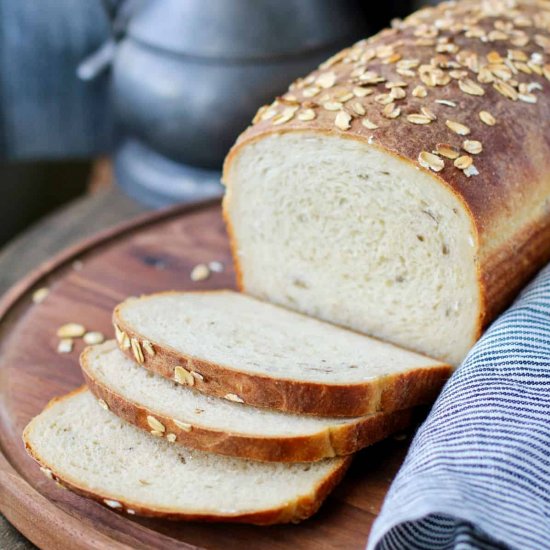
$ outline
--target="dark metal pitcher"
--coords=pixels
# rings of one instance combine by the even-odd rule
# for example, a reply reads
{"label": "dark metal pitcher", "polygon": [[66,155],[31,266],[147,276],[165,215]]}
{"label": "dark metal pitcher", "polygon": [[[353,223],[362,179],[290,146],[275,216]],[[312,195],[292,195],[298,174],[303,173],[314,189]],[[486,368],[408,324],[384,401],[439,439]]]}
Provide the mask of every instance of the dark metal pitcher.
{"label": "dark metal pitcher", "polygon": [[237,136],[248,124],[258,107],[284,91],[292,80],[307,73],[333,53],[366,33],[365,23],[361,15],[361,2],[354,0],[149,0],[143,2],[130,18],[124,36],[114,51],[112,84],[115,113],[128,137],[115,153],[115,167],[118,180],[130,193],[146,202],[160,204],[218,192],[219,171],[224,157]]}

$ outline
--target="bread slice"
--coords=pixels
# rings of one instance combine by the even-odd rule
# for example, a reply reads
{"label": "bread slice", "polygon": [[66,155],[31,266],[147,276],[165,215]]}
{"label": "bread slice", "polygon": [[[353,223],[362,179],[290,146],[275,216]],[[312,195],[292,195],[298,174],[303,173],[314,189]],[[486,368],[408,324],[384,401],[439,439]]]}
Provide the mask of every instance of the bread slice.
{"label": "bread slice", "polygon": [[119,417],[145,430],[158,432],[161,427],[161,435],[189,447],[231,456],[263,461],[290,462],[316,461],[329,457],[347,455],[376,442],[405,427],[410,423],[412,413],[410,409],[388,413],[377,413],[357,418],[346,419],[295,415],[236,403],[203,394],[154,374],[137,365],[119,350],[113,340],[87,349],[81,355],[82,370],[89,389]]}
{"label": "bread slice", "polygon": [[300,521],[314,513],[330,491],[341,479],[349,463],[350,458],[333,458],[313,463],[286,464],[254,462],[189,449],[145,433],[101,407],[89,391],[83,388],[51,402],[42,413],[33,419],[25,429],[23,439],[28,452],[41,466],[46,475],[79,494],[92,498],[118,511],[139,515],[191,520],[244,522],[262,525]]}
{"label": "bread slice", "polygon": [[231,291],[212,291],[208,292],[167,292],[127,300],[115,308],[113,316],[120,348],[142,365],[163,376],[187,384],[204,393],[251,405],[289,412],[333,416],[360,416],[376,412],[402,409],[430,401],[435,397],[452,370],[448,365],[376,340]]}

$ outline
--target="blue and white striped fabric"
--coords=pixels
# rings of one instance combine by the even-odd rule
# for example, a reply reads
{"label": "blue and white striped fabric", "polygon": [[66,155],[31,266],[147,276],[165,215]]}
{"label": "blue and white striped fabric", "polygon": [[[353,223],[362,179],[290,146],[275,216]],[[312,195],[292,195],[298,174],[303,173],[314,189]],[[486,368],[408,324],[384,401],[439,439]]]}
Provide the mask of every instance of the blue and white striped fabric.
{"label": "blue and white striped fabric", "polygon": [[460,549],[488,549],[541,550],[550,547],[550,265],[522,294],[516,302],[489,330],[473,349],[445,387],[428,418],[417,433],[405,462],[392,485],[371,533],[367,550]]}

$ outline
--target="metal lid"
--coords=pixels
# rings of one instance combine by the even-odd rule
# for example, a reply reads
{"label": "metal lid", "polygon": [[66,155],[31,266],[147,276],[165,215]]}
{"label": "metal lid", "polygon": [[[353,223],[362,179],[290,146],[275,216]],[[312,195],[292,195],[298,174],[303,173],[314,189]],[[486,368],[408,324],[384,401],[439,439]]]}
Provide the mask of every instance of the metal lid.
{"label": "metal lid", "polygon": [[364,23],[361,19],[357,0],[148,0],[131,19],[128,30],[129,35],[140,42],[181,54],[210,58],[241,60],[294,55],[335,44],[343,40],[354,40],[364,28]]}

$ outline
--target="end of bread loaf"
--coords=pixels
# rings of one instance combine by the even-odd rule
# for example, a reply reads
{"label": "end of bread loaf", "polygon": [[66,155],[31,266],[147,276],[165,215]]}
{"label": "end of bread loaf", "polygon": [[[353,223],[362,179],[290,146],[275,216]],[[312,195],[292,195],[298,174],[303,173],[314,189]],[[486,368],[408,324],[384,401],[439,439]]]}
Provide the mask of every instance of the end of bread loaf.
{"label": "end of bread loaf", "polygon": [[254,296],[457,364],[464,356],[478,336],[481,305],[476,262],[476,233],[464,204],[450,189],[430,174],[416,168],[413,164],[363,141],[311,131],[270,134],[237,150],[226,172],[227,191],[225,205],[243,289]]}

